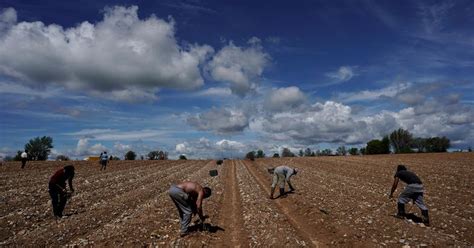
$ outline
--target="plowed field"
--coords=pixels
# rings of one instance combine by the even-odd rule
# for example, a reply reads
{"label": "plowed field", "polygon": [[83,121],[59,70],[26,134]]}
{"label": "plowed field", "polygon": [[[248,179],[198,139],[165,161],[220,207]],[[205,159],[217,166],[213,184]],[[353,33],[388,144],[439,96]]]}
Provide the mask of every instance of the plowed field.
{"label": "plowed field", "polygon": [[[469,247],[474,245],[474,153],[456,153],[452,154],[421,154],[399,155],[261,159],[255,161],[229,160],[218,166],[211,160],[165,161],[112,161],[106,171],[101,171],[98,162],[28,162],[26,169],[21,170],[18,161],[0,165],[0,246],[76,246],[137,247],[141,246],[164,247],[323,247],[335,246],[350,247],[400,247],[406,245],[413,247],[434,246],[439,247],[454,246]],[[425,201],[429,208],[432,225],[428,227],[406,220],[397,219],[391,216],[396,212],[396,199],[389,200],[388,196],[397,164],[405,164],[420,176],[425,186]],[[204,213],[210,216],[203,230],[201,225],[194,225],[192,234],[183,238],[179,238],[179,219],[174,205],[167,194],[170,185],[185,180],[196,181],[213,189],[212,196],[204,201]],[[67,164],[75,164],[76,176],[73,180],[76,192],[65,208],[66,217],[58,221],[53,219],[47,183],[53,172]],[[301,172],[292,178],[296,191],[285,198],[269,199],[271,176],[266,169],[279,165],[286,165],[299,168]],[[406,210],[420,216],[417,207],[408,203]],[[208,172],[216,168],[220,176],[210,177]],[[402,190],[403,185],[399,185],[396,195]]]}

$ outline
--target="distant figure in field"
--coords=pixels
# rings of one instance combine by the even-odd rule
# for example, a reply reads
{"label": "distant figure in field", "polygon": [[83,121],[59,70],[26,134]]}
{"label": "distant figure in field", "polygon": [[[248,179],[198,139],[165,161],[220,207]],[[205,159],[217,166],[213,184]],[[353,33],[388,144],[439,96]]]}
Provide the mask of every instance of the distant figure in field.
{"label": "distant figure in field", "polygon": [[100,156],[101,170],[105,170],[108,162],[108,156],[106,151],[104,151]]}
{"label": "distant figure in field", "polygon": [[393,194],[396,189],[398,185],[399,179],[407,184],[404,190],[399,196],[397,206],[398,204],[398,212],[396,216],[397,217],[402,219],[406,217],[405,208],[405,204],[412,200],[421,210],[423,223],[429,227],[429,220],[428,209],[423,201],[423,196],[424,190],[423,185],[419,177],[414,173],[410,171],[403,165],[398,165],[396,173],[394,176],[394,180],[389,197],[389,198],[393,198]]}
{"label": "distant figure in field", "polygon": [[176,185],[172,185],[169,190],[169,194],[171,198],[175,204],[178,210],[181,224],[180,231],[180,236],[183,237],[189,234],[188,228],[190,223],[192,219],[192,215],[197,214],[202,222],[209,216],[203,215],[202,204],[203,200],[211,196],[211,189],[207,187],[203,187],[199,184],[195,182],[183,182]]}
{"label": "distant figure in field", "polygon": [[285,181],[289,186],[290,192],[292,192],[296,189],[291,185],[290,179],[292,176],[297,174],[297,169],[295,168],[291,168],[287,166],[279,166],[274,169],[273,175],[273,179],[271,187],[270,199],[274,199],[273,196],[275,189],[275,188],[278,183],[280,189],[280,193],[279,197],[284,197],[285,195]]}
{"label": "distant figure in field", "polygon": [[[54,216],[57,218],[61,218],[67,201],[68,196],[74,191],[72,184],[73,179],[75,174],[75,169],[73,165],[68,165],[63,168],[55,172],[51,177],[49,181],[49,192],[51,197]],[[71,192],[69,194],[66,188],[66,181],[68,181],[69,187]]]}
{"label": "distant figure in field", "polygon": [[21,168],[23,169],[25,166],[28,159],[28,150],[25,150],[25,151],[21,153],[21,156],[20,154],[22,164]]}

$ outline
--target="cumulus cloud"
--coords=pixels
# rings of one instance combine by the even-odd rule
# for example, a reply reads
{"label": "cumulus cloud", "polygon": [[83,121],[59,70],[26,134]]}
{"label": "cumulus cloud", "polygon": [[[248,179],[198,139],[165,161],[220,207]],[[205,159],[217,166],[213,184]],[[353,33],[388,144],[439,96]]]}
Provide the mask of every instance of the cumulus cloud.
{"label": "cumulus cloud", "polygon": [[0,11],[0,33],[4,32],[12,26],[17,22],[17,14],[15,9],[11,8],[6,8]]}
{"label": "cumulus cloud", "polygon": [[249,147],[243,143],[238,141],[223,139],[215,142],[203,137],[198,140],[184,142],[176,144],[175,149],[176,154],[185,154],[190,156],[188,157],[205,157],[209,158],[213,157],[216,158],[224,156],[230,157],[231,156],[242,156],[249,151]]}
{"label": "cumulus cloud", "polygon": [[336,102],[329,101],[324,103],[317,103],[302,109],[299,112],[295,111],[278,113],[274,115],[255,118],[250,125],[250,129],[255,131],[264,132],[269,136],[274,139],[282,141],[287,140],[294,140],[298,142],[310,143],[327,142],[339,142],[347,140],[352,131],[358,127],[361,128],[364,124],[353,119],[350,107]]}
{"label": "cumulus cloud", "polygon": [[0,16],[1,25],[0,46],[0,73],[17,79],[32,86],[43,86],[47,84],[59,85],[67,89],[78,89],[97,94],[103,92],[103,96],[115,99],[128,101],[138,98],[149,100],[155,100],[154,92],[163,87],[182,89],[192,89],[203,85],[204,81],[200,71],[199,66],[213,50],[210,46],[191,45],[183,47],[178,44],[175,38],[175,24],[172,19],[166,20],[160,19],[152,15],[146,19],[139,19],[137,6],[106,8],[103,20],[95,24],[85,21],[74,27],[67,28],[55,24],[47,25],[41,22],[16,22],[16,11],[10,8],[3,11]]}
{"label": "cumulus cloud", "polygon": [[245,113],[239,110],[229,109],[224,108],[220,109],[214,108],[209,111],[199,114],[187,118],[187,123],[192,126],[199,130],[206,131],[213,131],[220,134],[225,134],[239,132],[243,131],[248,125],[249,120]]}
{"label": "cumulus cloud", "polygon": [[456,144],[467,144],[474,141],[474,111],[472,107],[454,102],[450,102],[449,98],[444,100],[428,101],[421,105],[405,108],[398,111],[390,111],[386,110],[373,114],[366,114],[354,113],[351,107],[342,103],[328,101],[282,112],[272,115],[263,115],[251,119],[249,129],[277,142],[286,142],[291,141],[295,143],[308,145],[321,143],[350,144],[363,144],[372,139],[378,139],[398,128],[406,129],[418,137],[445,136],[449,138]]}
{"label": "cumulus cloud", "polygon": [[355,67],[347,66],[341,66],[338,70],[334,72],[330,72],[326,74],[326,76],[336,81],[337,82],[343,82],[351,80],[356,74],[354,72]]}
{"label": "cumulus cloud", "polygon": [[269,63],[270,56],[264,52],[260,44],[260,39],[253,37],[249,42],[249,47],[238,47],[231,42],[214,55],[207,68],[211,77],[215,80],[229,83],[233,93],[243,96],[250,91],[255,88],[265,68]]}
{"label": "cumulus cloud", "polygon": [[264,105],[266,109],[272,111],[276,111],[287,110],[298,106],[305,102],[306,97],[302,91],[297,87],[292,86],[292,87],[273,89],[270,94],[266,97]]}
{"label": "cumulus cloud", "polygon": [[83,138],[78,141],[75,152],[74,156],[92,156],[90,155],[96,156],[100,154],[100,153],[104,151],[108,151],[107,147],[106,147],[100,143],[99,143],[92,145],[89,144],[89,139],[87,138]]}
{"label": "cumulus cloud", "polygon": [[246,147],[243,143],[236,141],[228,140],[224,139],[217,142],[216,143],[216,147],[220,150],[234,150],[241,151]]}

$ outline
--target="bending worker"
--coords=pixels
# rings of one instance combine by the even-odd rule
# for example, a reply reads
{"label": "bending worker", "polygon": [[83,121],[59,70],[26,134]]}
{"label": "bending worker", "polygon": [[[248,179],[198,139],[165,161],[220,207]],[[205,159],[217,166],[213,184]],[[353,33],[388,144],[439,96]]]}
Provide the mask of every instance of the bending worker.
{"label": "bending worker", "polygon": [[199,184],[194,182],[190,182],[186,181],[176,185],[171,186],[168,193],[175,204],[178,210],[179,215],[181,224],[180,236],[183,237],[189,234],[188,228],[190,223],[192,219],[192,214],[198,214],[202,222],[209,216],[203,215],[202,204],[203,199],[205,199],[211,196],[211,189],[207,187],[203,187]]}
{"label": "bending worker", "polygon": [[63,214],[63,210],[64,210],[69,193],[67,192],[66,185],[66,181],[68,181],[69,186],[71,193],[74,192],[73,186],[72,185],[72,181],[75,173],[75,169],[73,165],[68,165],[60,169],[54,173],[51,177],[49,181],[49,192],[51,197],[54,216],[57,218],[61,218]]}
{"label": "bending worker", "polygon": [[279,166],[274,169],[272,187],[271,185],[271,190],[270,199],[274,199],[273,196],[275,189],[276,185],[278,184],[280,189],[280,193],[279,197],[284,197],[285,195],[285,182],[287,182],[289,186],[290,192],[292,192],[296,189],[291,185],[290,179],[292,176],[297,174],[297,169],[295,168],[291,168],[287,166]]}
{"label": "bending worker", "polygon": [[412,200],[421,210],[423,223],[429,227],[429,220],[428,209],[423,201],[423,196],[424,190],[423,185],[419,177],[414,173],[410,171],[403,165],[398,165],[396,174],[394,176],[394,180],[389,197],[389,198],[393,198],[393,194],[397,187],[399,180],[401,180],[407,184],[403,192],[399,195],[398,202],[398,212],[396,216],[397,217],[402,219],[406,217],[405,208],[405,204]]}

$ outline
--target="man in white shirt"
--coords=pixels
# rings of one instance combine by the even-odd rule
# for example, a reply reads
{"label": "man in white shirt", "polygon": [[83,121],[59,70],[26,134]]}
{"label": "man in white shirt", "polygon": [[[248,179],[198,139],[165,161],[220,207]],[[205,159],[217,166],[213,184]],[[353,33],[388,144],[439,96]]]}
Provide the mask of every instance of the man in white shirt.
{"label": "man in white shirt", "polygon": [[23,169],[25,167],[28,157],[28,151],[26,150],[23,152],[22,152],[20,156],[21,156],[21,160],[22,164],[21,168]]}
{"label": "man in white shirt", "polygon": [[279,166],[275,168],[273,176],[273,180],[272,184],[271,189],[270,199],[274,199],[273,196],[275,189],[276,185],[279,184],[280,192],[279,198],[280,197],[284,197],[286,196],[284,191],[285,185],[285,183],[288,183],[290,191],[291,193],[295,190],[293,186],[290,181],[290,179],[292,176],[297,174],[297,169],[295,168],[291,168],[287,166]]}

